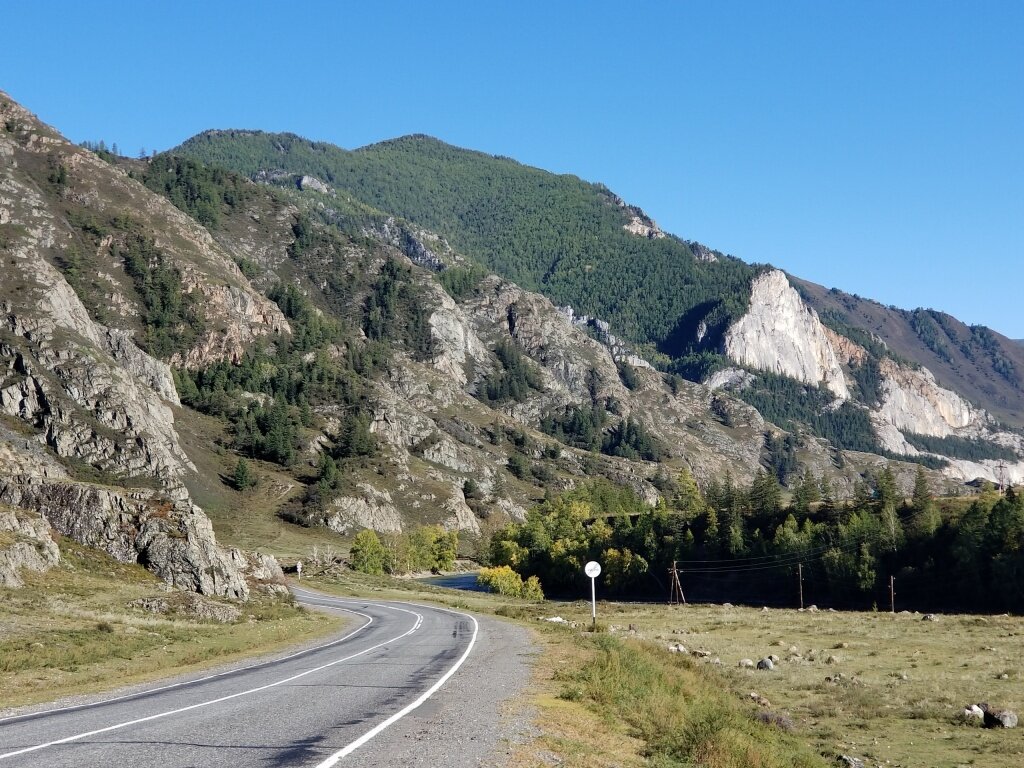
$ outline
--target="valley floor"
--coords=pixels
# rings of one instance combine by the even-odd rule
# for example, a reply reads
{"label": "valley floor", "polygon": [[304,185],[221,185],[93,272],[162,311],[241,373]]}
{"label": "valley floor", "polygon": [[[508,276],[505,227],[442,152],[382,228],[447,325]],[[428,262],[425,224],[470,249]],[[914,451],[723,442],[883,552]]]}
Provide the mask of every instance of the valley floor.
{"label": "valley floor", "polygon": [[[532,737],[509,747],[508,765],[518,768],[546,764],[573,766],[682,766],[695,759],[710,765],[831,765],[842,754],[864,759],[865,765],[1010,768],[1024,764],[1024,728],[989,730],[961,721],[963,707],[980,701],[1021,713],[1024,708],[1024,616],[936,615],[932,621],[917,613],[806,611],[715,605],[598,604],[598,633],[589,633],[589,603],[528,604],[479,593],[453,592],[419,584],[345,574],[325,586],[335,592],[405,595],[511,618],[532,628],[540,651],[534,664],[531,696],[519,705],[529,711],[537,728]],[[739,668],[740,659],[759,660],[772,654],[781,658],[772,671]],[[761,718],[783,723],[757,730]],[[566,619],[565,625],[540,620],[556,616]],[[669,646],[683,645],[685,652],[669,652]]]}
{"label": "valley floor", "polygon": [[[502,742],[482,763],[517,768],[546,764],[570,766],[681,766],[694,763],[722,766],[829,765],[841,754],[862,758],[866,765],[1009,768],[1024,763],[1024,729],[986,730],[958,719],[963,706],[982,701],[1019,712],[1024,706],[1024,617],[940,615],[805,611],[709,605],[600,604],[597,632],[589,632],[589,604],[553,602],[531,604],[482,593],[456,592],[413,581],[368,577],[341,570],[304,583],[341,595],[426,601],[501,617],[519,627],[488,619],[500,643],[474,661],[418,719],[408,721],[395,749],[409,748],[460,749],[460,720],[473,716],[472,693],[504,663],[518,691],[529,676],[528,694],[515,696],[497,719]],[[159,582],[138,566],[126,566],[65,541],[63,565],[45,574],[27,574],[27,588],[4,591],[0,605],[0,667],[5,707],[21,707],[69,695],[83,696],[112,687],[172,676],[311,641],[337,628],[337,619],[261,598],[244,605],[234,622],[220,623],[179,613],[150,614],[130,605],[140,598],[167,597]],[[772,653],[781,659],[770,672],[739,667],[740,659],[758,660]],[[561,616],[565,624],[541,620]]]}

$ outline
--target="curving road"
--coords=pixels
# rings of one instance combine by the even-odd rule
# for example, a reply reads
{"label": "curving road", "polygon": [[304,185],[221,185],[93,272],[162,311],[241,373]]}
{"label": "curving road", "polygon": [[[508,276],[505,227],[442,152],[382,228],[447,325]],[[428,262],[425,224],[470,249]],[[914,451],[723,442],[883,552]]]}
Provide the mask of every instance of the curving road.
{"label": "curving road", "polygon": [[0,720],[0,768],[15,766],[63,767],[110,766],[199,768],[205,766],[306,766],[322,768],[337,764],[365,763],[366,754],[386,751],[388,738],[377,735],[394,726],[393,734],[402,734],[405,718],[436,694],[473,654],[481,627],[470,614],[412,603],[335,598],[306,590],[294,590],[300,602],[353,614],[358,623],[343,636],[328,643],[272,661],[87,704],[46,710]]}

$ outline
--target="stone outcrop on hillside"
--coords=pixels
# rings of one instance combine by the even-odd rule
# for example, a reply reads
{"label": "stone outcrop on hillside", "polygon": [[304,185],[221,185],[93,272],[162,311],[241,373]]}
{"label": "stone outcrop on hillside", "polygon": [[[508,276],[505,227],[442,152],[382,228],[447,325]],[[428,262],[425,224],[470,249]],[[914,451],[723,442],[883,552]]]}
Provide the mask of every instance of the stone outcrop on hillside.
{"label": "stone outcrop on hillside", "polygon": [[244,575],[228,554],[217,546],[209,519],[195,506],[187,502],[173,502],[152,491],[123,491],[76,483],[47,481],[33,478],[0,479],[0,503],[34,513],[45,519],[54,530],[82,544],[99,549],[121,562],[142,564],[173,587],[224,597],[245,598],[250,593]]}
{"label": "stone outcrop on hillside", "polygon": [[939,386],[931,372],[925,368],[911,369],[887,359],[881,362],[880,367],[883,379],[880,413],[887,421],[900,430],[925,435],[942,437],[973,425],[980,425],[986,420],[983,412],[975,408],[954,392]]}
{"label": "stone outcrop on hillside", "polygon": [[49,524],[39,516],[0,505],[0,587],[15,588],[23,586],[22,573],[26,571],[43,572],[58,564],[60,560],[59,548],[51,535]]}
{"label": "stone outcrop on hillside", "polygon": [[363,483],[357,487],[358,495],[345,495],[332,500],[321,521],[326,527],[339,533],[345,534],[367,528],[382,532],[401,532],[404,526],[402,516],[395,505],[389,492],[378,490],[369,484]]}
{"label": "stone outcrop on hillside", "polygon": [[806,306],[783,272],[772,269],[753,280],[749,310],[726,331],[723,350],[729,358],[745,366],[787,376],[809,384],[827,387],[837,398],[848,399],[850,394],[839,359],[829,337],[815,312]]}
{"label": "stone outcrop on hillside", "polygon": [[5,340],[0,343],[0,411],[41,430],[42,438],[58,456],[82,461],[119,475],[152,475],[173,486],[180,486],[184,471],[194,468],[179,443],[168,403],[179,404],[169,368],[142,352],[125,333],[107,329],[93,321],[70,285],[48,262],[35,256],[32,239],[26,239],[13,253],[6,266],[8,278],[25,286],[2,301]]}
{"label": "stone outcrop on hillside", "polygon": [[[200,293],[207,331],[178,363],[204,365],[217,360],[236,359],[256,337],[290,330],[278,307],[253,290],[230,256],[196,222],[122,172],[65,141],[0,92],[0,220],[3,224],[4,263],[0,289],[0,414],[6,421],[0,421],[0,503],[7,506],[1,524],[15,540],[11,547],[1,547],[5,583],[15,583],[19,568],[52,566],[59,556],[48,529],[124,561],[143,564],[173,587],[225,597],[244,598],[250,593],[246,578],[274,580],[276,563],[261,556],[225,551],[217,545],[209,518],[190,501],[185,481],[196,469],[177,435],[173,408],[181,406],[169,365],[144,352],[135,341],[134,314],[139,310],[123,297],[116,273],[124,274],[111,246],[119,230],[139,228],[181,272],[184,291]],[[115,216],[114,233],[103,238],[94,257],[74,269],[67,268],[81,253],[68,209],[73,206],[86,221]],[[85,281],[93,268],[99,283],[108,287],[112,311],[87,305],[56,264]],[[60,169],[66,181],[52,189],[53,178],[40,177],[39,168]],[[86,469],[114,485],[87,484],[74,479]],[[108,327],[94,317],[100,311],[114,324],[125,321],[126,327]],[[115,487],[119,483],[148,486],[153,489]]]}

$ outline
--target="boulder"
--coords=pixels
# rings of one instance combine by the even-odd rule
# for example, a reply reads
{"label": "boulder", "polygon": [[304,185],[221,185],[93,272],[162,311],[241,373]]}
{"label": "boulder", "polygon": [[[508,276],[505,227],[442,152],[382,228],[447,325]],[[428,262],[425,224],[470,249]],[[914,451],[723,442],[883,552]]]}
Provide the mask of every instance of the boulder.
{"label": "boulder", "polygon": [[1018,717],[1016,713],[1008,709],[999,709],[991,707],[987,703],[982,703],[977,705],[983,712],[983,725],[987,728],[1016,728],[1018,721]]}
{"label": "boulder", "polygon": [[756,667],[759,671],[760,670],[770,671],[774,669],[774,663],[771,658],[765,657],[758,661]]}
{"label": "boulder", "polygon": [[755,664],[752,660],[748,658],[743,658],[738,663],[738,667],[746,669],[751,669],[755,668]]}
{"label": "boulder", "polygon": [[57,564],[60,559],[60,552],[50,533],[50,526],[41,517],[13,510],[0,506],[0,587],[17,588],[24,585],[20,574],[24,570],[40,572],[45,571]]}

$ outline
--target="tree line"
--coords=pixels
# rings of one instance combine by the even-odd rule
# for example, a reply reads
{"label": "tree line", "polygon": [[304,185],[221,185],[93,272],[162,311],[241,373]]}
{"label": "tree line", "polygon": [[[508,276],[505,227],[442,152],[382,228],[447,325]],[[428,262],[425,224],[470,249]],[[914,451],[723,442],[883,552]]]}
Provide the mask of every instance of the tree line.
{"label": "tree line", "polygon": [[921,469],[910,498],[903,498],[888,468],[857,486],[852,499],[840,503],[828,481],[805,472],[795,486],[791,502],[784,504],[776,477],[761,471],[750,486],[740,487],[726,476],[702,493],[686,472],[671,482],[653,508],[630,491],[600,480],[548,499],[531,509],[525,522],[508,525],[494,534],[488,548],[491,567],[507,566],[524,578],[536,576],[549,595],[575,595],[587,586],[581,567],[590,559],[602,562],[601,588],[606,595],[659,600],[667,595],[667,572],[674,562],[682,569],[684,589],[691,599],[795,605],[799,569],[807,599],[820,605],[861,608],[888,604],[888,577],[897,579],[902,607],[926,610],[1017,611],[1024,609],[1024,498],[1012,490],[1003,497],[991,490],[970,499],[936,501]]}

